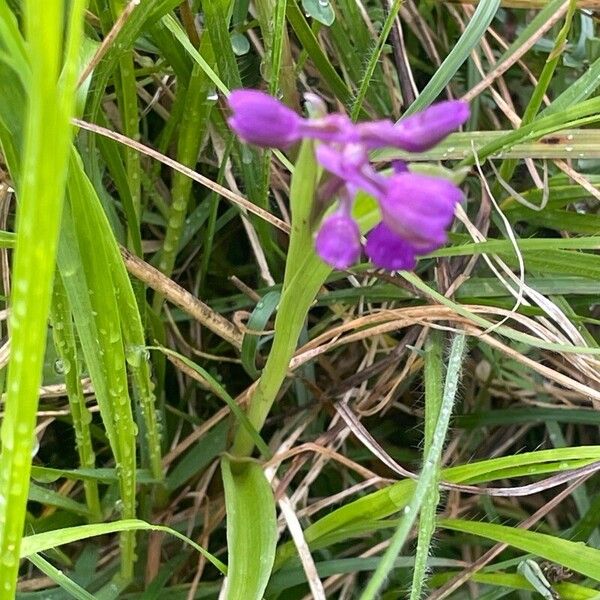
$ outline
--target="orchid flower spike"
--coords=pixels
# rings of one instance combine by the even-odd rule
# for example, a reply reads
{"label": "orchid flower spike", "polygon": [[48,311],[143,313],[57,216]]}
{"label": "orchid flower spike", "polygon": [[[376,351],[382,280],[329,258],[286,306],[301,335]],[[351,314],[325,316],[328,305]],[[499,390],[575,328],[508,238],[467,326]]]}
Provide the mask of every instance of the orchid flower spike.
{"label": "orchid flower spike", "polygon": [[318,162],[334,176],[320,192],[319,199],[324,200],[323,194],[335,194],[339,199],[339,208],[323,220],[315,238],[316,251],[323,260],[335,268],[346,269],[360,258],[360,229],[351,215],[353,200],[358,190],[363,190],[374,197],[380,208],[381,222],[367,234],[366,253],[375,266],[390,270],[415,269],[417,257],[437,249],[447,241],[447,230],[453,219],[455,208],[464,195],[456,185],[445,179],[411,173],[404,161],[394,161],[391,176],[376,171],[369,159],[369,150],[391,147],[414,153],[427,151],[465,123],[470,113],[468,104],[461,101],[440,102],[395,124],[390,119],[354,124],[344,113],[324,114],[323,104],[317,118],[303,118],[275,98],[257,90],[236,90],[230,94],[228,101],[232,114],[228,121],[230,126],[243,141],[264,147],[286,148],[305,138],[319,140],[316,155]]}

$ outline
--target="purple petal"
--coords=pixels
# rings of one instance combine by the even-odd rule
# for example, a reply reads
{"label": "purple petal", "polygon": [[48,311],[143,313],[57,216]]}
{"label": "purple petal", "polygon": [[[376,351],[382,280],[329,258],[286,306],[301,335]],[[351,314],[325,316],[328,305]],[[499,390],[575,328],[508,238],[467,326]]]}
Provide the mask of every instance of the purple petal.
{"label": "purple petal", "polygon": [[341,269],[346,269],[357,261],[360,255],[361,248],[360,243],[360,232],[357,224],[350,216],[342,213],[335,213],[324,220],[316,237],[315,244],[316,250],[323,261],[336,268]]}
{"label": "purple petal", "polygon": [[365,250],[367,255],[373,264],[378,267],[389,270],[412,270],[416,265],[415,250],[410,244],[387,227],[384,223],[381,223],[368,233]]}
{"label": "purple petal", "polygon": [[233,112],[232,116],[228,120],[229,125],[242,140],[259,146],[284,148],[290,146],[302,137],[301,126],[303,119],[292,110],[276,99],[265,93],[255,90],[235,90],[228,96],[228,103]]}
{"label": "purple petal", "polygon": [[470,109],[468,103],[461,101],[447,101],[436,104],[421,112],[411,116],[400,122],[398,126],[400,133],[399,137],[403,139],[404,143],[401,147],[412,152],[420,152],[425,151],[435,146],[449,134],[457,129],[467,121],[470,115]]}
{"label": "purple petal", "polygon": [[462,198],[462,190],[448,180],[414,173],[399,173],[389,178],[387,192],[379,201],[382,214],[382,220],[389,228],[409,242],[413,247],[423,252],[428,252],[444,244],[447,238],[446,230],[452,222],[456,205]]}
{"label": "purple petal", "polygon": [[436,104],[421,112],[406,118],[396,125],[388,120],[369,122],[359,124],[360,139],[371,148],[387,147],[395,147],[411,152],[423,152],[435,146],[450,133],[458,129],[469,118],[470,112],[469,105],[462,101],[447,101]]}

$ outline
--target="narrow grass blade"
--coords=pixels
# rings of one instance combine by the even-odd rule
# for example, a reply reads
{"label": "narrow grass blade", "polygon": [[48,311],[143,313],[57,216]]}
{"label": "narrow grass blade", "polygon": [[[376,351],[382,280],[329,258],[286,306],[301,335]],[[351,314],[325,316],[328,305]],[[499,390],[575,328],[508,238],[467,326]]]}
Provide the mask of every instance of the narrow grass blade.
{"label": "narrow grass blade", "polygon": [[41,11],[38,2],[30,0],[24,3],[26,37],[31,74],[28,91],[29,101],[24,128],[25,134],[17,219],[17,243],[13,262],[11,308],[11,357],[9,365],[4,418],[1,431],[2,449],[0,456],[0,553],[0,599],[12,599],[14,595],[19,564],[18,559],[25,515],[41,371],[45,348],[56,253],[69,159],[69,146],[72,133],[69,121],[74,111],[77,64],[76,50],[81,44],[85,1],[76,0],[71,4],[66,25],[63,1],[50,2]]}
{"label": "narrow grass blade", "polygon": [[128,519],[109,523],[93,524],[64,528],[24,537],[20,552],[20,557],[25,558],[37,553],[43,552],[58,546],[83,540],[93,537],[121,532],[131,532],[139,530],[156,531],[167,533],[181,540],[195,549],[208,559],[221,573],[226,574],[227,568],[222,562],[200,546],[182,534],[166,526],[154,525],[138,519]]}
{"label": "narrow grass blade", "polygon": [[[471,580],[475,582],[506,588],[521,590],[533,591],[533,586],[522,576],[518,574],[496,572],[485,573],[479,572],[471,575]],[[564,582],[554,584],[553,589],[560,594],[560,598],[564,600],[598,600],[599,594],[597,590],[574,583]],[[437,586],[442,584],[458,574],[457,572],[444,572],[436,573],[432,578],[432,583]]]}
{"label": "narrow grass blade", "polygon": [[491,22],[501,4],[501,0],[489,0],[485,2],[479,2],[472,17],[460,38],[447,57],[415,101],[407,110],[404,117],[427,108],[439,95],[468,57],[472,50],[477,46]]}
{"label": "narrow grass blade", "polygon": [[[118,59],[118,66],[117,71],[113,73],[113,82],[115,89],[118,109],[123,133],[134,140],[140,138],[137,92],[137,83],[134,68],[134,56],[132,50],[126,50],[121,53]],[[133,205],[134,213],[125,215],[129,220],[127,224],[129,231],[129,244],[134,240],[139,240],[139,221],[141,214],[141,168],[139,154],[132,148],[123,148],[125,166],[129,191],[128,196]],[[100,10],[99,14],[103,30],[105,34],[109,32],[118,18],[123,8],[122,2],[118,0],[108,0],[108,10]]]}
{"label": "narrow grass blade", "polygon": [[236,402],[216,379],[207,371],[186,357],[179,353],[167,348],[159,346],[149,346],[148,350],[157,350],[180,361],[191,370],[196,372],[210,387],[214,393],[228,405],[232,413],[238,420],[250,438],[264,456],[269,457],[271,453],[267,445],[261,437],[259,432],[255,429],[250,421]]}
{"label": "narrow grass blade", "polygon": [[440,458],[447,432],[462,369],[462,364],[466,343],[465,334],[457,334],[453,339],[449,356],[443,396],[439,411],[439,417],[433,435],[432,442],[412,498],[403,511],[403,516],[397,529],[392,538],[389,546],[381,560],[373,576],[361,596],[361,600],[371,600],[376,597],[393,567],[395,561],[404,544],[412,526],[416,519],[436,474],[436,466]]}
{"label": "narrow grass blade", "polygon": [[[425,400],[425,421],[424,456],[427,456],[434,440],[434,436],[443,400],[443,385],[442,336],[440,331],[431,331],[428,338],[425,354],[424,365]],[[421,510],[418,526],[418,538],[410,597],[411,600],[420,600],[426,575],[431,542],[435,529],[435,521],[436,511],[439,500],[438,482],[440,470],[440,463],[439,458],[435,464],[435,471],[425,496]]]}
{"label": "narrow grass blade", "polygon": [[80,600],[94,600],[94,596],[76,583],[66,575],[38,554],[33,554],[28,556],[28,560],[42,572],[69,594],[69,596]]}
{"label": "narrow grass blade", "polygon": [[[247,324],[248,330],[259,332],[265,329],[267,323],[276,309],[281,297],[280,292],[272,291],[264,295],[257,304],[249,318]],[[241,358],[245,371],[254,379],[260,378],[260,372],[256,366],[256,357],[260,336],[253,333],[246,333],[243,339],[241,351]]]}
{"label": "narrow grass blade", "polygon": [[320,73],[339,100],[345,105],[349,106],[352,100],[352,96],[346,84],[339,75],[322,49],[315,35],[308,24],[297,3],[297,0],[289,0],[287,4],[287,19],[301,43],[317,67]]}
{"label": "narrow grass blade", "polygon": [[[195,167],[201,147],[208,134],[208,122],[214,102],[206,101],[212,85],[204,70],[198,64],[194,64],[185,93],[184,108],[180,128],[180,134],[178,139],[177,156],[178,162],[191,168]],[[174,172],[169,211],[163,246],[158,267],[169,278],[173,270],[179,249],[192,190],[192,180],[188,177],[179,172]],[[203,36],[199,52],[206,57],[207,62],[214,63],[214,54],[208,36]],[[161,299],[158,295],[154,301],[154,308],[157,309],[161,303]]]}
{"label": "narrow grass blade", "polygon": [[360,79],[361,83],[353,102],[350,111],[350,115],[353,120],[357,120],[366,96],[377,65],[380,59],[383,49],[394,23],[403,0],[394,0],[390,8],[383,25],[377,42],[367,63],[365,70]]}
{"label": "narrow grass blade", "polygon": [[579,542],[574,542],[549,535],[502,525],[480,522],[473,522],[457,519],[443,519],[438,522],[438,526],[443,528],[470,534],[507,544],[564,566],[600,582],[600,550],[591,547]]}
{"label": "narrow grass blade", "polygon": [[[570,0],[564,23],[555,40],[554,47],[547,60],[522,117],[521,126],[525,126],[532,122],[538,112],[549,85],[550,85],[554,72],[565,49],[568,35],[576,8],[576,0]],[[507,159],[502,164],[500,168],[500,177],[508,183],[511,179],[517,164],[514,159]],[[500,187],[497,181],[495,187],[496,195],[500,191]]]}
{"label": "narrow grass blade", "polygon": [[[95,469],[95,458],[90,429],[90,424],[92,416],[86,405],[81,382],[81,372],[78,358],[70,305],[60,274],[55,275],[53,298],[51,310],[51,320],[54,343],[61,362],[61,370],[64,375],[73,426],[75,433],[75,439],[81,468]],[[87,504],[92,519],[101,520],[101,510],[97,483],[93,481],[85,481],[84,486]]]}

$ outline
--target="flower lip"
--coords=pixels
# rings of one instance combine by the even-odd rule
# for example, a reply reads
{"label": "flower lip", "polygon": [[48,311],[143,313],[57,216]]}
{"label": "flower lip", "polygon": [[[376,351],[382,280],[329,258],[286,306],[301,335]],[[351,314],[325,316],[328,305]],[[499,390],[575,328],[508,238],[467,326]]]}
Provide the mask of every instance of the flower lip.
{"label": "flower lip", "polygon": [[456,204],[462,200],[462,190],[449,181],[425,175],[406,172],[394,175],[387,180],[388,184],[387,193],[378,199],[382,214],[382,220],[386,226],[422,252],[428,252],[444,244],[447,238],[446,229],[453,220]]}
{"label": "flower lip", "polygon": [[235,90],[228,96],[228,102],[233,114],[228,120],[229,125],[242,140],[263,147],[287,148],[302,138],[301,125],[303,120],[299,115],[272,96],[257,90]]}
{"label": "flower lip", "polygon": [[385,223],[380,223],[367,234],[367,241],[365,249],[367,255],[373,264],[377,267],[389,270],[411,270],[415,268],[416,264],[416,249],[409,243],[386,226]]}

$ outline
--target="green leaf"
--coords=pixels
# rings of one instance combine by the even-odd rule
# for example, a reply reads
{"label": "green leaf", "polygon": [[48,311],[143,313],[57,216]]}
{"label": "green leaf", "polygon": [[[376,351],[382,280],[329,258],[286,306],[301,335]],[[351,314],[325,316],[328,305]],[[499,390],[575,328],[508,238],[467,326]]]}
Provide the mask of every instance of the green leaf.
{"label": "green leaf", "polygon": [[86,506],[68,497],[61,494],[56,491],[44,488],[33,483],[30,483],[28,498],[32,501],[38,502],[45,505],[58,507],[64,510],[69,511],[82,516],[89,517],[91,513]]}
{"label": "green leaf", "polygon": [[[525,578],[518,574],[495,572],[477,572],[470,575],[470,580],[479,583],[487,584],[499,587],[503,587],[526,590],[533,590],[533,588]],[[560,594],[560,598],[564,600],[598,600],[600,593],[596,590],[573,583],[566,582],[554,584],[553,588]],[[446,582],[459,573],[457,572],[444,572],[433,575],[431,579],[431,583],[436,586]]]}
{"label": "green leaf", "polygon": [[166,526],[154,525],[138,519],[129,519],[109,523],[91,524],[80,526],[64,528],[32,535],[23,538],[20,553],[20,558],[25,558],[33,554],[43,552],[58,546],[82,540],[101,535],[140,530],[159,531],[167,533],[176,537],[194,548],[204,556],[220,571],[225,575],[228,569],[223,563],[206,550],[182,534]]}
{"label": "green leaf", "polygon": [[[440,478],[445,481],[456,483],[487,483],[507,477],[534,476],[578,467],[600,459],[600,446],[580,446],[579,447],[559,448],[518,454],[480,461],[443,469]],[[411,480],[403,480],[359,498],[331,512],[312,524],[304,531],[305,539],[311,544],[325,539],[335,533],[361,522],[381,520],[403,509],[409,501],[414,490],[415,482]],[[276,564],[276,569],[284,564],[295,552],[293,545],[286,543],[279,548]]]}
{"label": "green leaf", "polygon": [[[17,105],[13,114],[19,124],[9,123],[11,129],[24,131],[23,152],[16,152],[21,140],[10,140],[4,125],[0,126],[3,148],[10,147],[9,162],[18,190],[16,247],[12,262],[10,311],[11,352],[6,383],[6,394],[1,432],[2,446],[0,457],[0,553],[1,596],[6,599],[14,596],[19,566],[18,558],[25,520],[34,433],[44,355],[47,337],[47,328],[64,196],[69,164],[69,151],[72,135],[70,119],[74,113],[78,53],[81,47],[85,2],[81,0],[71,2],[69,11],[65,11],[64,1],[56,1],[46,4],[43,11],[35,0],[27,0],[23,4],[26,39],[20,41],[15,19],[4,5],[2,12],[3,29],[12,35],[2,45],[8,44],[24,70],[22,80],[26,81],[27,111]],[[14,71],[10,73],[8,88],[17,80]],[[15,94],[19,98],[21,85],[15,85]]]}
{"label": "green leaf", "polygon": [[55,567],[49,562],[37,554],[33,554],[28,557],[28,560],[53,581],[69,593],[69,595],[79,600],[94,600],[95,597],[72,580],[60,570]]}
{"label": "green leaf", "polygon": [[227,600],[262,600],[273,566],[277,541],[277,527],[275,501],[270,485],[265,476],[261,466],[253,462],[232,464],[228,458],[224,457],[221,464],[227,516],[227,538],[229,557],[229,574],[227,580]]}
{"label": "green leaf", "polygon": [[[257,304],[246,324],[247,329],[251,331],[260,331],[264,330],[269,320],[276,309],[282,294],[278,291],[271,291],[264,295]],[[246,333],[242,341],[241,356],[242,364],[247,373],[254,379],[258,379],[260,372],[256,367],[256,356],[260,335],[250,333]]]}
{"label": "green leaf", "polygon": [[549,535],[502,525],[480,522],[474,522],[457,519],[443,519],[437,522],[439,527],[487,538],[501,543],[505,543],[519,549],[564,566],[593,579],[600,582],[600,550],[592,548],[581,542],[574,542]]}

